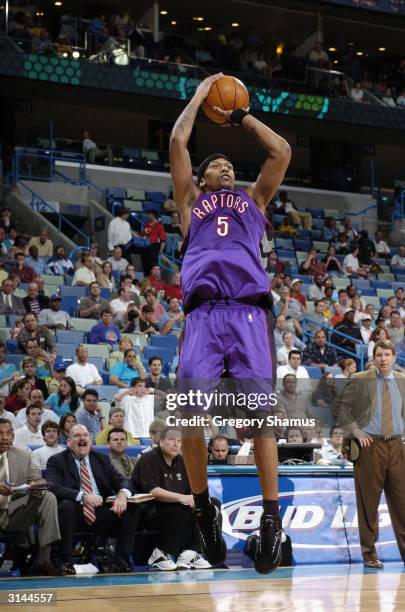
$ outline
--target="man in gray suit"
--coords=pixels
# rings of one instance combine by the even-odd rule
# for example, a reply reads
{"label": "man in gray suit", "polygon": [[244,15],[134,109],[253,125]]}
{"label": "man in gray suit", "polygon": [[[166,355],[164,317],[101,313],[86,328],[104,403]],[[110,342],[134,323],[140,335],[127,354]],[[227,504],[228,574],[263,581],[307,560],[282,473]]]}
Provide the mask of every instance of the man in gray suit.
{"label": "man in gray suit", "polygon": [[[33,568],[37,575],[60,575],[61,571],[56,568],[50,558],[52,544],[60,539],[57,505],[56,497],[50,491],[36,490],[42,483],[40,466],[36,463],[31,454],[12,446],[14,434],[11,422],[4,418],[0,418],[0,530],[8,532],[21,533],[21,537],[15,538],[14,545],[18,544],[18,539],[25,539],[25,532],[35,523],[38,527],[39,550]],[[28,492],[13,493],[12,487],[16,487],[25,484],[30,484]]]}
{"label": "man in gray suit", "polygon": [[378,341],[373,350],[374,368],[352,375],[334,404],[334,409],[338,427],[342,427],[345,434],[342,450],[353,463],[360,542],[365,566],[377,569],[383,568],[383,564],[378,558],[375,545],[378,538],[378,528],[379,524],[378,509],[382,492],[384,491],[393,528],[401,557],[405,563],[405,489],[404,485],[405,463],[405,456],[403,439],[405,418],[405,376],[392,369],[395,359],[395,349],[393,343],[386,341]]}
{"label": "man in gray suit", "polygon": [[17,297],[13,295],[14,285],[11,279],[5,279],[2,283],[1,287],[0,296],[0,314],[9,314],[24,315],[26,311],[22,298]]}

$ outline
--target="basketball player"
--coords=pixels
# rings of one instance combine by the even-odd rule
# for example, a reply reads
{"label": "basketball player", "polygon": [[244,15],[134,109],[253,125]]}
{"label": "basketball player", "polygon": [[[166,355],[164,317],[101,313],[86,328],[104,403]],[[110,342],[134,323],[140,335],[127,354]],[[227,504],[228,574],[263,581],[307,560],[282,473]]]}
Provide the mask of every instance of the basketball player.
{"label": "basketball player", "polygon": [[[182,230],[188,244],[181,271],[181,280],[187,316],[179,364],[179,385],[184,380],[219,380],[224,368],[237,380],[271,380],[275,369],[276,357],[266,315],[266,300],[269,296],[269,279],[260,263],[260,243],[266,228],[265,209],[282,181],[291,157],[289,143],[243,109],[225,111],[215,108],[226,120],[227,126],[237,126],[249,132],[266,151],[267,157],[256,181],[245,190],[234,188],[235,176],[231,161],[221,153],[212,154],[200,166],[195,185],[187,145],[197,113],[213,84],[224,75],[220,73],[202,81],[191,100],[175,123],[170,140],[170,160],[175,202],[180,211]],[[207,450],[202,428],[193,428],[191,433],[183,436],[183,451],[194,499],[196,517],[202,540],[203,554],[213,566],[222,564],[226,556],[226,545],[222,537],[220,511],[209,499],[207,473]],[[255,436],[254,448],[263,496],[263,509],[255,565],[257,572],[268,573],[280,564],[282,526],[279,514],[277,476],[277,451],[274,436]],[[188,407],[189,414],[197,409]]]}

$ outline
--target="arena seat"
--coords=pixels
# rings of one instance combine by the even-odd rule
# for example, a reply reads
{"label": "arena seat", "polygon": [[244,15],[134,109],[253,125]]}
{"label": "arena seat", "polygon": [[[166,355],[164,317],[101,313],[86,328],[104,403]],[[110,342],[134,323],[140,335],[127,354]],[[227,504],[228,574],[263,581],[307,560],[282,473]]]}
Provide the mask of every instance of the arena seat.
{"label": "arena seat", "polygon": [[76,352],[76,345],[74,344],[69,344],[59,343],[57,342],[55,346],[58,356],[62,357],[64,361],[65,360],[69,360],[74,361]]}
{"label": "arena seat", "polygon": [[311,248],[312,244],[311,239],[294,238],[293,242],[294,244],[295,249],[301,251],[307,251]]}
{"label": "arena seat", "polygon": [[364,288],[360,290],[360,295],[363,297],[375,296],[376,294],[376,289],[374,288]]}
{"label": "arena seat", "polygon": [[393,293],[392,289],[377,288],[376,291],[378,297],[381,298],[388,298],[392,296],[393,294]]}
{"label": "arena seat", "polygon": [[371,287],[370,280],[366,279],[354,279],[353,278],[352,283],[357,289],[362,289]]}
{"label": "arena seat", "polygon": [[174,334],[162,335],[158,335],[152,334],[150,340],[150,347],[155,347],[153,346],[167,348],[171,349],[176,352],[177,350],[177,338]]}
{"label": "arena seat", "polygon": [[164,192],[158,191],[145,191],[145,199],[150,201],[153,202],[159,202],[163,204],[166,199],[166,195]]}
{"label": "arena seat", "polygon": [[329,244],[327,241],[322,241],[314,240],[313,243],[313,248],[320,252],[325,252],[326,254]]}
{"label": "arena seat", "polygon": [[96,366],[100,374],[104,371],[105,367],[105,361],[103,358],[99,357],[88,357],[88,362]]}
{"label": "arena seat", "polygon": [[402,283],[397,281],[392,281],[391,283],[391,287],[393,291],[395,291],[400,288],[401,288],[405,289],[405,284],[403,281]]}
{"label": "arena seat", "polygon": [[113,199],[121,200],[125,199],[127,195],[127,191],[125,188],[119,187],[107,187],[106,192],[107,196],[108,196]]}
{"label": "arena seat", "polygon": [[84,332],[80,331],[59,330],[59,328],[56,332],[56,340],[58,343],[69,344],[73,344],[76,346],[84,342]]}
{"label": "arena seat", "polygon": [[162,210],[162,205],[160,202],[156,202],[146,201],[143,204],[143,212],[146,213],[150,211],[155,211],[159,214]]}
{"label": "arena seat", "polygon": [[18,370],[20,367],[21,362],[26,355],[24,354],[18,353],[14,354],[10,353],[7,353],[6,362],[15,365],[15,366]]}
{"label": "arena seat", "polygon": [[60,288],[59,292],[62,297],[75,297],[73,298],[79,299],[87,295],[87,289],[86,287],[78,286],[70,286],[62,285]]}
{"label": "arena seat", "polygon": [[389,281],[377,280],[372,280],[371,282],[371,286],[377,289],[389,289],[390,287],[390,283]]}
{"label": "arena seat", "polygon": [[100,400],[103,401],[110,402],[114,400],[114,396],[120,391],[120,387],[113,385],[86,385],[86,388],[94,388],[97,392]]}
{"label": "arena seat", "polygon": [[308,207],[304,210],[306,210],[306,212],[310,213],[313,219],[324,219],[324,213],[325,213],[324,209],[320,208],[321,209],[315,208],[308,208]]}
{"label": "arena seat", "polygon": [[312,284],[313,281],[311,276],[307,275],[297,274],[296,277],[298,279],[303,283],[306,284]]}
{"label": "arena seat", "polygon": [[64,296],[66,297],[62,297],[60,310],[68,312],[68,314],[72,316],[75,314],[78,304],[78,298],[71,296]]}
{"label": "arena seat", "polygon": [[276,249],[287,249],[294,250],[294,244],[292,239],[278,238],[277,236],[274,240],[274,245]]}
{"label": "arena seat", "polygon": [[94,326],[99,322],[95,319],[90,319],[73,317],[71,318],[72,324],[76,330],[74,331],[78,331],[89,332],[93,326]]}
{"label": "arena seat", "polygon": [[[126,450],[127,455],[130,456],[136,456],[140,454],[146,447],[147,446],[141,445],[129,445]],[[108,455],[110,453],[110,449],[109,446],[101,445],[96,445],[91,448],[94,450]]]}
{"label": "arena seat", "polygon": [[86,349],[87,348],[89,358],[90,357],[101,357],[102,359],[106,359],[109,357],[110,353],[110,349],[108,344],[85,344]]}
{"label": "arena seat", "polygon": [[322,230],[324,226],[324,219],[322,218],[313,218],[312,222],[313,228],[318,230]]}
{"label": "arena seat", "polygon": [[155,356],[159,356],[163,362],[167,363],[171,363],[176,352],[172,349],[162,347],[154,346],[145,346],[143,354],[145,359],[147,360],[151,357]]}
{"label": "arena seat", "polygon": [[317,228],[310,230],[312,240],[321,240],[322,236],[322,229],[315,229]]}

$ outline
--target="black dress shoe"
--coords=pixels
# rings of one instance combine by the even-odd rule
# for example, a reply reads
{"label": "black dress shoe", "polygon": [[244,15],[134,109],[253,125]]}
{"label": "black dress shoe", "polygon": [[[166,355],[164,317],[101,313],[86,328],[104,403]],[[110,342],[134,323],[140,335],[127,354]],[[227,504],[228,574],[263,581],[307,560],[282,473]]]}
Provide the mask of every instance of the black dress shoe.
{"label": "black dress shoe", "polygon": [[35,564],[32,569],[32,575],[53,576],[59,576],[63,575],[62,568],[56,566],[50,559],[40,564]]}
{"label": "black dress shoe", "polygon": [[65,562],[62,566],[62,574],[65,575],[76,575],[76,571],[74,567],[73,563],[69,562]]}
{"label": "black dress shoe", "polygon": [[112,560],[111,565],[110,563],[109,570],[110,572],[119,573],[128,573],[132,571],[130,564],[126,561],[122,559],[115,559],[117,560]]}

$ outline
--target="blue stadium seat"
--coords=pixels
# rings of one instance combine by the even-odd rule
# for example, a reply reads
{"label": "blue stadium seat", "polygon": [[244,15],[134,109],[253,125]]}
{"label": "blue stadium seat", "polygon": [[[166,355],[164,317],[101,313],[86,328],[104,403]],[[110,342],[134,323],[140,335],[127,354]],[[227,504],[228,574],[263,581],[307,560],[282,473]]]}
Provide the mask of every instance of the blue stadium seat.
{"label": "blue stadium seat", "polygon": [[305,368],[307,371],[309,375],[310,379],[320,379],[322,375],[322,369],[316,366],[305,366]]}
{"label": "blue stadium seat", "polygon": [[404,269],[402,268],[401,268],[390,266],[390,268],[391,272],[397,276],[398,275],[400,275],[404,273]]}
{"label": "blue stadium seat", "polygon": [[370,281],[366,279],[354,279],[353,278],[352,283],[357,289],[369,288],[371,285],[370,286]]}
{"label": "blue stadium seat", "polygon": [[276,253],[279,259],[283,261],[285,261],[285,259],[292,258],[296,261],[295,258],[295,251],[291,249],[284,249],[276,248]]}
{"label": "blue stadium seat", "polygon": [[166,195],[164,192],[156,191],[145,191],[145,199],[150,201],[153,202],[159,202],[163,204],[166,199]]}
{"label": "blue stadium seat", "polygon": [[21,362],[26,355],[24,354],[11,354],[7,353],[6,359],[6,363],[14,364],[16,368],[19,369],[20,367]]}
{"label": "blue stadium seat", "polygon": [[87,385],[86,388],[94,388],[97,392],[99,396],[99,401],[105,401],[110,402],[114,399],[114,395],[116,395],[120,390],[118,386],[112,385],[97,385],[93,386],[91,385]]}
{"label": "blue stadium seat", "polygon": [[288,239],[280,238],[276,237],[274,241],[274,245],[276,249],[280,248],[281,249],[289,249],[293,250],[294,248],[293,240],[292,239]]}
{"label": "blue stadium seat", "polygon": [[76,346],[84,342],[84,332],[80,331],[56,330],[56,340],[58,343],[69,344],[73,344]]}
{"label": "blue stadium seat", "polygon": [[[314,228],[318,230],[322,230],[324,226],[324,220],[323,218],[315,217],[317,218],[313,218],[313,222],[312,224]],[[321,231],[321,235],[322,237],[322,233]],[[314,237],[313,235],[313,239],[315,239]],[[313,234],[313,231],[312,232]]]}
{"label": "blue stadium seat", "polygon": [[162,335],[158,335],[152,334],[150,338],[150,347],[156,346],[157,347],[169,348],[175,351],[177,350],[177,338],[174,334]]}
{"label": "blue stadium seat", "polygon": [[[131,445],[127,447],[125,452],[129,456],[136,456],[140,454],[145,448],[145,446],[143,445]],[[110,451],[110,447],[102,445],[92,446],[93,450],[109,455]]]}
{"label": "blue stadium seat", "polygon": [[96,366],[96,367],[100,373],[104,371],[105,365],[105,361],[103,358],[99,357],[88,357],[88,362]]}
{"label": "blue stadium seat", "polygon": [[151,346],[145,346],[143,353],[145,359],[147,360],[151,357],[155,356],[159,356],[162,360],[162,361],[166,363],[170,363],[173,359],[175,352],[173,349],[165,347]]}
{"label": "blue stadium seat", "polygon": [[118,187],[107,187],[107,188],[106,192],[108,196],[114,199],[117,199],[122,200],[126,199],[127,193],[126,188]]}
{"label": "blue stadium seat", "polygon": [[311,248],[312,244],[312,242],[310,239],[294,238],[294,246],[296,250],[301,251],[307,251]]}
{"label": "blue stadium seat", "polygon": [[311,214],[313,219],[324,219],[324,209],[308,208],[304,209]]}
{"label": "blue stadium seat", "polygon": [[313,281],[311,276],[309,275],[296,274],[296,278],[300,280],[305,284],[312,284]]}
{"label": "blue stadium seat", "polygon": [[276,214],[274,214],[272,218],[272,219],[274,226],[279,227],[277,226],[281,225],[285,217],[284,215]]}
{"label": "blue stadium seat", "polygon": [[[312,240],[315,240],[320,241],[322,238],[322,229],[313,229],[312,228],[311,233]],[[323,225],[322,226],[323,228]]]}
{"label": "blue stadium seat", "polygon": [[9,354],[19,353],[20,352],[18,348],[17,341],[13,339],[7,339],[6,342],[6,352]]}
{"label": "blue stadium seat", "polygon": [[390,289],[391,287],[390,283],[389,281],[385,281],[373,280],[371,282],[371,286],[377,289],[377,288],[382,289]]}
{"label": "blue stadium seat", "polygon": [[66,286],[62,285],[60,288],[59,292],[62,297],[74,297],[78,299],[87,295],[88,292],[86,287],[78,286]]}
{"label": "blue stadium seat", "polygon": [[405,290],[405,282],[391,281],[391,288],[395,291],[399,288],[404,288]]}
{"label": "blue stadium seat", "polygon": [[163,224],[169,225],[171,222],[171,217],[167,215],[162,215],[161,218],[162,225]]}
{"label": "blue stadium seat", "polygon": [[298,238],[301,239],[311,239],[311,230],[300,228],[298,230]]}
{"label": "blue stadium seat", "polygon": [[74,316],[77,308],[78,306],[78,298],[71,296],[64,296],[66,297],[62,297],[61,304],[61,308],[59,308],[63,311],[67,311],[70,316]]}
{"label": "blue stadium seat", "polygon": [[396,281],[398,282],[405,283],[405,274],[396,274]]}
{"label": "blue stadium seat", "polygon": [[376,289],[372,287],[370,288],[364,288],[360,290],[360,294],[362,297],[375,296],[376,294]]}
{"label": "blue stadium seat", "polygon": [[106,299],[110,299],[111,297],[112,292],[107,288],[101,288],[100,293],[100,297]]}
{"label": "blue stadium seat", "polygon": [[10,314],[8,316],[8,322],[10,327],[15,327],[16,321],[22,318],[22,316]]}
{"label": "blue stadium seat", "polygon": [[63,360],[69,360],[74,361],[75,357],[75,355],[76,345],[72,344],[68,344],[60,343],[57,342],[55,346],[58,356],[59,356],[63,358]]}
{"label": "blue stadium seat", "polygon": [[146,201],[143,204],[143,211],[146,213],[150,211],[155,211],[159,214],[162,210],[162,205],[160,202],[156,202]]}
{"label": "blue stadium seat", "polygon": [[140,444],[144,446],[150,446],[152,443],[152,439],[149,437],[141,437],[140,440]]}

